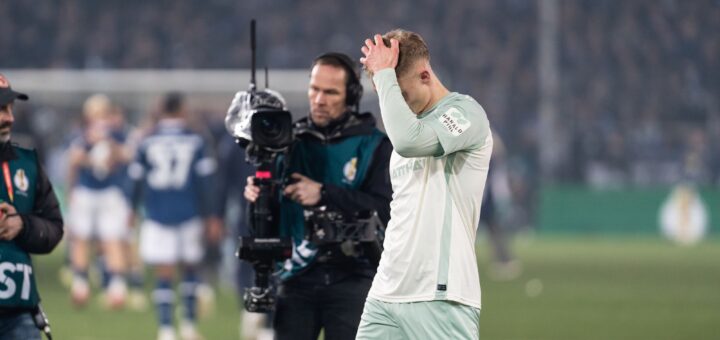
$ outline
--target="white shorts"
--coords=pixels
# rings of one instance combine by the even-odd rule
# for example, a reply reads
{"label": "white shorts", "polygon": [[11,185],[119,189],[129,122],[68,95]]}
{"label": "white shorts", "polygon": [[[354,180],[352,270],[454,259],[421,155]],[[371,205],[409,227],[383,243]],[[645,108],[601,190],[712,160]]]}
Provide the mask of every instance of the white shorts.
{"label": "white shorts", "polygon": [[85,240],[95,237],[103,241],[124,239],[128,233],[128,220],[130,213],[130,207],[122,191],[118,187],[113,187],[96,190],[83,187],[78,187],[73,189],[71,196],[68,219],[69,225],[69,232],[75,237]]}
{"label": "white shorts", "polygon": [[195,218],[183,223],[179,225],[164,225],[152,220],[145,220],[141,226],[140,235],[140,254],[144,262],[151,264],[174,264],[178,263],[193,264],[199,263],[202,259],[204,254],[203,239],[203,225],[201,219]]}

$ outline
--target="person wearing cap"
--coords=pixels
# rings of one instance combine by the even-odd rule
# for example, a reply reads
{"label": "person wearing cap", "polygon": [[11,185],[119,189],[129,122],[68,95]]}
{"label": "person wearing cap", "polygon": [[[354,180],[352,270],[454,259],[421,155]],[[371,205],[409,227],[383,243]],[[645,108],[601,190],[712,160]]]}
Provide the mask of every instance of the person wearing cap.
{"label": "person wearing cap", "polygon": [[35,325],[32,317],[38,309],[40,298],[38,292],[30,254],[46,254],[51,252],[63,237],[63,222],[57,198],[35,151],[11,144],[11,132],[14,120],[13,109],[15,100],[28,100],[28,96],[13,90],[4,75],[0,74],[0,164],[2,175],[0,182],[0,283],[0,339],[20,339],[41,340],[39,329]]}

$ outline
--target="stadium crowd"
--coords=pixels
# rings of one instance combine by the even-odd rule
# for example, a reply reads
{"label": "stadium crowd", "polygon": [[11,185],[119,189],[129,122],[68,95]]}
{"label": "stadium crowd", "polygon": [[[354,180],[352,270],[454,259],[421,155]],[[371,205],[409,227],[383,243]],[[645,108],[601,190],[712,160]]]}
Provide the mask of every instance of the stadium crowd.
{"label": "stadium crowd", "polygon": [[[556,113],[557,162],[548,178],[541,178],[540,143],[544,136],[538,112],[542,84],[539,78],[540,2],[529,0],[440,1],[434,0],[382,2],[385,10],[378,14],[379,0],[359,1],[232,1],[228,0],[154,1],[135,0],[100,2],[90,0],[46,1],[0,1],[0,52],[0,68],[11,69],[238,69],[250,66],[247,25],[251,18],[260,19],[258,65],[286,69],[304,69],[319,54],[330,49],[359,57],[358,43],[375,32],[404,27],[420,32],[432,48],[435,70],[454,90],[472,95],[484,106],[494,132],[503,138],[508,183],[515,211],[511,223],[517,226],[532,225],[537,190],[542,180],[586,184],[596,188],[666,185],[681,182],[720,186],[720,154],[714,146],[720,145],[720,42],[713,32],[720,32],[720,0],[603,0],[559,0],[557,45],[560,86]],[[12,140],[38,149],[48,160],[49,177],[62,178],[64,153],[82,126],[81,102],[74,109],[31,104],[19,107]],[[219,118],[224,113],[190,112],[187,124],[202,131],[214,157],[229,138]],[[142,108],[140,112],[126,112],[128,117],[148,120],[128,122],[149,131],[158,119],[157,109]],[[193,287],[206,279],[194,272],[189,281]],[[74,278],[88,279],[85,268]],[[194,297],[188,294],[189,305],[195,305]],[[220,151],[220,167],[226,167]]]}
{"label": "stadium crowd", "polygon": [[[375,13],[373,1],[313,1],[134,1],[100,2],[85,0],[58,1],[8,1],[0,4],[0,49],[14,52],[0,56],[2,68],[142,69],[147,68],[246,68],[249,63],[247,24],[252,17],[261,20],[259,62],[274,68],[304,68],[313,57],[329,49],[360,56],[355,44],[376,31],[402,26],[421,32],[436,52],[432,56],[441,66],[438,71],[453,87],[477,97],[484,106],[495,129],[506,139],[514,190],[519,198],[531,191],[533,177],[539,172],[538,145],[539,60],[538,55],[538,2],[526,0],[456,1],[446,3],[436,0],[385,2],[383,13]],[[720,27],[720,3],[716,0],[682,1],[677,0],[605,1],[559,1],[559,63],[560,87],[557,135],[563,148],[553,177],[562,181],[589,183],[597,187],[666,184],[688,179],[703,184],[717,184],[720,180],[720,161],[711,149],[720,135],[720,65],[720,42],[713,37]]]}

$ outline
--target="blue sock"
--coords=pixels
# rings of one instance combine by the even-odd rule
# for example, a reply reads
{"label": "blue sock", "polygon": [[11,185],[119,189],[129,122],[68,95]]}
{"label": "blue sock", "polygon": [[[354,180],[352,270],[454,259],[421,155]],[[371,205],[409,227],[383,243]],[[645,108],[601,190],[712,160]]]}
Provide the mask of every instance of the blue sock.
{"label": "blue sock", "polygon": [[114,273],[111,273],[106,263],[106,258],[105,256],[101,256],[96,259],[96,265],[101,276],[101,286],[104,290],[105,289],[107,288]]}
{"label": "blue sock", "polygon": [[196,303],[197,305],[196,289],[198,284],[198,280],[197,275],[195,271],[190,269],[186,269],[183,276],[183,280],[180,286],[180,293],[183,301],[185,314],[184,316],[185,320],[193,322],[196,320]]}
{"label": "blue sock", "polygon": [[73,273],[75,277],[75,278],[82,279],[86,281],[90,280],[89,279],[88,271],[86,270],[73,269]]}
{"label": "blue sock", "polygon": [[173,305],[175,297],[172,287],[172,281],[167,279],[157,279],[156,287],[153,293],[153,299],[156,305],[160,327],[167,326],[172,326],[173,312]]}

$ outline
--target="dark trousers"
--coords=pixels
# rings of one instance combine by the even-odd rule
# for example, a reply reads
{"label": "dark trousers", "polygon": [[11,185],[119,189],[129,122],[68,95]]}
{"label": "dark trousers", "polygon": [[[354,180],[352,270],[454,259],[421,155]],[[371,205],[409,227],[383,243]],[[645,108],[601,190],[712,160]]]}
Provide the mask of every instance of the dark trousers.
{"label": "dark trousers", "polygon": [[41,333],[35,325],[29,311],[12,316],[13,315],[0,315],[0,340],[16,340],[20,339],[25,340],[41,340]]}
{"label": "dark trousers", "polygon": [[276,340],[316,340],[321,330],[324,329],[324,339],[329,340],[351,340],[355,338],[366,298],[373,279],[365,275],[341,273],[336,269],[320,265],[313,268],[309,271],[280,285],[278,294],[274,324]]}

